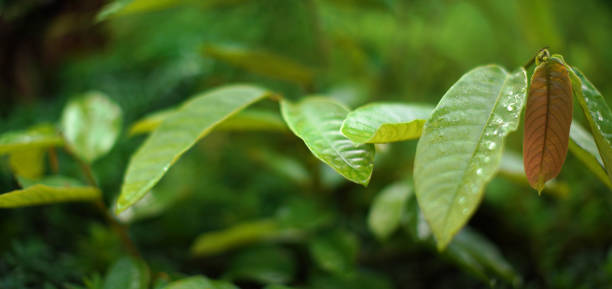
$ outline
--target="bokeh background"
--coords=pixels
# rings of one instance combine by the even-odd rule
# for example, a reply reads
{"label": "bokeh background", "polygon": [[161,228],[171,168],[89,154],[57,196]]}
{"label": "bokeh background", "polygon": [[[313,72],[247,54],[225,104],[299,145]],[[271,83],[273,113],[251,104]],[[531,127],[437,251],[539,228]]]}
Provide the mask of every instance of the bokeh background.
{"label": "bokeh background", "polygon": [[[295,100],[315,93],[337,98],[351,108],[373,101],[424,102],[434,104],[462,74],[479,65],[498,63],[511,70],[526,64],[541,47],[549,46],[552,53],[561,53],[567,62],[580,68],[605,96],[612,94],[612,3],[592,0],[521,1],[281,0],[131,1],[71,0],[1,0],[0,11],[0,133],[25,128],[40,122],[57,122],[67,101],[93,89],[105,93],[123,108],[125,131],[112,152],[92,165],[109,204],[116,198],[127,162],[144,137],[129,137],[128,126],[147,114],[179,104],[195,94],[221,85],[242,82],[255,83]],[[348,183],[314,159],[301,142],[290,134],[251,132],[221,132],[210,135],[179,162],[158,187],[182,196],[158,214],[133,222],[130,231],[153,270],[170,276],[201,274],[216,278],[236,275],[240,288],[261,288],[261,279],[243,272],[261,265],[245,266],[239,257],[257,250],[282,252],[276,274],[288,274],[288,283],[301,288],[488,288],[488,283],[443,255],[415,243],[406,231],[397,232],[388,241],[380,242],[367,230],[366,216],[373,197],[388,184],[411,178],[416,140],[379,147],[372,183],[366,188]],[[487,188],[486,198],[469,225],[496,245],[523,280],[519,288],[609,288],[612,284],[612,193],[573,156],[569,155],[558,181],[565,187],[561,191],[540,196],[523,182],[498,176]],[[83,285],[82,278],[105,273],[109,265],[124,252],[101,218],[87,204],[67,204],[0,211],[0,288],[68,288],[66,284]],[[370,281],[335,275],[319,268],[309,255],[308,238],[302,242],[251,244],[199,259],[189,256],[189,248],[197,235],[251,221],[277,217],[284,210],[299,210],[300,224],[321,223],[317,233],[334,235],[336,230],[351,238],[349,267]],[[5,159],[0,159],[0,188],[3,193],[18,188]],[[61,171],[80,177],[78,167],[60,153]],[[508,150],[521,152],[521,131],[509,136]],[[257,107],[278,110],[274,102],[263,102]],[[297,173],[284,173],[295,164]],[[495,286],[511,286],[499,280]]]}

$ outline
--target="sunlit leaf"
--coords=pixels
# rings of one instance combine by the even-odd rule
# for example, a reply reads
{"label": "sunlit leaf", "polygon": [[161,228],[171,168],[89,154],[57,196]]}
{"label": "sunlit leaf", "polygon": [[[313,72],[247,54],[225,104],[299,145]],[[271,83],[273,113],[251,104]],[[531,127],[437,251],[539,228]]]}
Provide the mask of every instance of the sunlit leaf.
{"label": "sunlit leaf", "polygon": [[[270,111],[264,110],[247,109],[236,114],[221,123],[217,128],[218,130],[237,131],[286,131],[287,127],[281,118],[279,114]],[[164,119],[171,115],[177,109],[166,109],[161,111],[153,113],[140,120],[131,126],[129,133],[131,135],[135,135],[148,133],[154,130],[162,123]]]}
{"label": "sunlit leaf", "polygon": [[255,247],[239,254],[233,259],[228,272],[224,276],[232,280],[243,280],[252,281],[265,284],[271,284],[286,283],[292,280],[296,270],[295,261],[290,251],[279,247]]}
{"label": "sunlit leaf", "polygon": [[102,21],[108,19],[121,16],[126,16],[140,13],[151,12],[170,8],[181,5],[187,4],[201,8],[206,8],[231,4],[237,4],[248,0],[157,0],[153,1],[149,0],[116,0],[109,3],[100,11],[96,17],[98,21]]}
{"label": "sunlit leaf", "polygon": [[391,185],[387,187],[377,195],[370,209],[368,220],[368,224],[372,232],[380,239],[385,239],[391,235],[396,230],[399,225],[409,197],[413,194],[413,190],[409,184],[402,182]]}
{"label": "sunlit leaf", "polygon": [[495,284],[495,277],[499,277],[512,285],[517,286],[521,283],[521,278],[499,251],[495,245],[469,228],[464,228],[456,237],[448,247],[445,253],[448,256],[455,262],[482,279],[493,285]]}
{"label": "sunlit leaf", "polygon": [[320,97],[309,97],[295,104],[285,100],[281,101],[281,110],[283,117],[291,130],[302,139],[313,154],[349,180],[362,185],[368,185],[373,168],[374,150],[373,145],[355,145],[340,132],[342,122],[348,113],[348,109],[333,100]]}
{"label": "sunlit leaf", "polygon": [[30,149],[37,149],[55,146],[61,146],[64,142],[53,126],[46,124],[36,126],[24,131],[19,131],[7,132],[0,135],[0,155],[12,152]]}
{"label": "sunlit leaf", "polygon": [[318,236],[311,240],[309,244],[309,250],[314,260],[320,268],[334,274],[340,275],[351,274],[354,268],[359,248],[359,243],[357,237],[351,233],[344,231],[337,230],[329,233]]}
{"label": "sunlit leaf", "polygon": [[122,113],[120,107],[109,99],[107,96],[99,92],[90,92],[77,99],[70,102],[64,109],[61,122],[62,131],[72,150],[80,157],[87,162],[91,162],[108,152],[114,145],[120,133],[122,122]]}
{"label": "sunlit leaf", "polygon": [[204,48],[204,53],[209,56],[228,63],[242,68],[251,72],[281,80],[297,83],[308,87],[312,83],[314,76],[314,71],[310,68],[293,60],[283,56],[274,54],[270,52],[258,50],[251,50],[239,47],[224,45],[206,45]]}
{"label": "sunlit leaf", "polygon": [[252,243],[264,240],[273,239],[283,235],[283,230],[281,230],[277,222],[273,220],[259,220],[240,224],[221,231],[211,232],[204,233],[197,237],[192,246],[191,251],[194,256],[205,256],[219,253]]}
{"label": "sunlit leaf", "polygon": [[347,117],[344,121],[341,130],[343,134],[356,143],[385,143],[419,138],[424,124],[431,114],[433,107],[426,105],[411,105],[396,103],[373,103],[361,107],[349,113]]}
{"label": "sunlit leaf", "polygon": [[104,282],[104,289],[115,289],[119,288],[132,289],[147,289],[150,279],[149,269],[143,261],[128,257],[124,257],[115,262],[114,264],[107,273]]}
{"label": "sunlit leaf", "polygon": [[238,288],[226,282],[222,282],[209,279],[203,276],[194,276],[172,282],[162,289],[233,289]]}
{"label": "sunlit leaf", "polygon": [[220,88],[196,96],[182,105],[177,111],[163,121],[161,125],[155,130],[132,157],[127,169],[119,198],[116,207],[116,212],[119,213],[135,203],[145,195],[163,176],[182,154],[190,148],[199,140],[205,136],[220,123],[254,102],[259,100],[266,96],[268,92],[258,87],[247,85],[234,85]]}
{"label": "sunlit leaf", "polygon": [[592,135],[576,122],[572,122],[570,129],[570,137],[569,150],[579,159],[605,184],[612,190],[612,183],[608,177],[604,168],[602,167],[603,163]]}
{"label": "sunlit leaf", "polygon": [[36,148],[17,151],[10,154],[10,158],[9,159],[11,168],[14,174],[20,177],[31,179],[36,179],[42,176],[44,172],[45,163],[44,160],[46,154],[44,149]]}
{"label": "sunlit leaf", "polygon": [[523,68],[511,74],[495,64],[476,68],[462,76],[443,97],[424,126],[422,135],[418,143],[414,166],[414,179],[416,195],[421,209],[429,224],[437,240],[438,248],[443,249],[473,214],[482,199],[484,187],[494,175],[501,159],[504,139],[507,134],[517,129],[524,101],[527,84],[526,72]]}
{"label": "sunlit leaf", "polygon": [[572,117],[572,87],[567,68],[562,62],[553,57],[537,66],[531,80],[525,113],[525,123],[523,145],[523,152],[525,172],[531,186],[539,192],[543,189],[546,182],[556,177],[560,172],[567,154],[570,128]]}
{"label": "sunlit leaf", "polygon": [[24,189],[12,191],[4,194],[0,194],[0,208],[11,208],[38,205],[74,201],[92,201],[101,198],[101,192],[95,187],[84,186],[73,180],[60,177],[49,177],[42,180],[33,182],[28,182],[20,179],[20,183],[24,186]]}
{"label": "sunlit leaf", "polygon": [[587,119],[596,144],[604,164],[607,170],[608,177],[612,180],[612,111],[603,96],[578,68],[572,67],[570,74],[572,78],[575,95]]}

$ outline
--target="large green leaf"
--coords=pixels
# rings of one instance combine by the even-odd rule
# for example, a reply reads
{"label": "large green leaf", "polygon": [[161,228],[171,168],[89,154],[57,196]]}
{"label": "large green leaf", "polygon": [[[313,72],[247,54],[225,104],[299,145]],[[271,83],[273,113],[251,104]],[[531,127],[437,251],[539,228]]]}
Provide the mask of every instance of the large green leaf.
{"label": "large green leaf", "polygon": [[314,71],[310,68],[293,60],[283,56],[274,54],[270,52],[258,50],[252,50],[235,46],[223,45],[206,45],[204,48],[204,53],[209,56],[228,63],[245,69],[251,72],[262,75],[278,79],[297,83],[308,87],[312,83],[314,76]]}
{"label": "large green leaf", "polygon": [[368,184],[373,170],[374,148],[372,144],[360,145],[355,145],[340,132],[342,122],[348,113],[348,109],[331,99],[320,97],[309,97],[295,104],[285,100],[281,101],[281,110],[283,117],[291,130],[302,139],[313,154],[349,180],[364,186]]}
{"label": "large green leaf", "polygon": [[368,218],[368,224],[370,228],[379,239],[385,239],[391,235],[399,226],[408,198],[414,193],[410,185],[404,182],[398,182],[387,187],[377,195],[372,205]]}
{"label": "large green leaf", "polygon": [[61,125],[63,133],[72,150],[80,157],[87,162],[91,162],[108,152],[114,145],[120,133],[122,122],[122,115],[120,107],[109,99],[107,96],[99,92],[90,92],[81,97],[70,102],[64,109],[62,116]]}
{"label": "large green leaf", "polygon": [[12,191],[4,194],[0,194],[0,208],[11,208],[38,205],[72,201],[91,201],[101,198],[101,193],[96,187],[82,186],[79,182],[61,177],[49,177],[35,182],[20,179],[20,183],[24,186],[24,189]]}
{"label": "large green leaf", "polygon": [[483,196],[483,189],[496,172],[502,155],[503,142],[506,135],[517,128],[521,111],[524,105],[527,83],[526,73],[524,68],[510,74],[500,66],[490,65],[476,68],[462,76],[443,97],[424,126],[422,135],[418,143],[414,167],[414,180],[416,193],[419,204],[437,240],[438,248],[442,251],[475,211]]}
{"label": "large green leaf", "polygon": [[59,146],[63,144],[63,140],[62,139],[53,126],[46,124],[42,124],[23,131],[19,131],[7,132],[1,135],[0,136],[0,155],[13,152],[21,151],[29,149],[36,149],[55,146]]}
{"label": "large green leaf", "polygon": [[129,289],[147,289],[150,279],[149,271],[147,266],[143,261],[128,257],[123,257],[113,264],[113,265],[107,273],[104,283],[104,289],[114,289],[118,288]]}
{"label": "large green leaf", "polygon": [[181,155],[223,121],[254,102],[259,100],[269,94],[266,90],[250,85],[233,85],[220,88],[196,96],[184,104],[174,113],[163,121],[161,125],[155,130],[132,157],[128,166],[119,198],[116,207],[116,212],[119,213],[135,203],[145,195],[163,176]]}
{"label": "large green leaf", "polygon": [[603,96],[578,68],[572,67],[570,71],[574,93],[587,119],[596,144],[604,164],[607,170],[608,177],[612,180],[612,111]]}
{"label": "large green leaf", "polygon": [[[277,113],[265,110],[247,109],[236,114],[226,120],[219,125],[217,129],[219,130],[238,131],[286,131],[287,129],[286,125]],[[136,135],[150,132],[154,130],[169,116],[177,110],[175,109],[166,109],[151,114],[138,121],[130,127],[129,134],[132,135]]]}
{"label": "large green leaf", "polygon": [[276,238],[283,235],[283,231],[275,220],[257,220],[259,221],[246,222],[224,230],[204,233],[197,237],[192,246],[191,251],[194,256],[206,256],[216,254],[248,244],[264,240]]}
{"label": "large green leaf", "polygon": [[356,143],[384,143],[400,141],[419,138],[421,134],[424,123],[430,117],[433,107],[426,105],[411,105],[396,103],[373,103],[361,107],[349,113],[347,117],[344,121],[341,130],[343,134]]}
{"label": "large green leaf", "polygon": [[576,122],[572,122],[570,129],[570,137],[569,150],[589,168],[608,188],[612,189],[612,182],[606,173],[605,169],[602,167],[603,163],[598,151],[597,146],[592,135]]}

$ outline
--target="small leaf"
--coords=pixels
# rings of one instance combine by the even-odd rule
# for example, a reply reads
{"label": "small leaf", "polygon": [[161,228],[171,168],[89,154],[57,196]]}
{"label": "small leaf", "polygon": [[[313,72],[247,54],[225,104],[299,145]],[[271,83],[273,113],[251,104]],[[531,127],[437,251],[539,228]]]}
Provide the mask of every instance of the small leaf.
{"label": "small leaf", "polygon": [[98,188],[78,185],[74,186],[79,182],[61,177],[50,177],[37,182],[28,182],[20,179],[20,183],[24,184],[24,189],[0,194],[0,208],[11,208],[38,205],[72,201],[91,201],[101,198],[101,193]]}
{"label": "small leaf", "polygon": [[260,220],[258,221],[246,222],[227,229],[215,232],[210,232],[202,234],[193,243],[191,251],[194,256],[205,256],[212,255],[242,246],[263,240],[276,238],[284,234],[275,220]]}
{"label": "small leaf", "polygon": [[122,120],[121,110],[119,106],[113,102],[105,95],[99,92],[90,92],[81,97],[70,102],[64,109],[61,122],[63,133],[72,150],[80,157],[87,162],[92,162],[96,159],[105,154],[113,147],[120,133]]}
{"label": "small leaf", "polygon": [[415,139],[420,137],[423,126],[426,120],[430,117],[433,107],[426,105],[409,105],[397,103],[373,103],[361,107],[349,113],[347,117],[344,121],[341,130],[343,134],[356,143],[384,143]]}
{"label": "small leaf", "polygon": [[612,180],[612,111],[603,96],[578,68],[573,67],[569,70],[572,78],[575,95],[587,119],[596,144],[604,164],[606,168],[609,179]]}
{"label": "small leaf", "polygon": [[400,182],[391,185],[387,187],[377,195],[371,207],[368,219],[368,225],[378,238],[383,240],[387,238],[396,230],[399,225],[408,199],[413,193],[411,186],[408,183]]}
{"label": "small leaf", "polygon": [[16,151],[10,154],[9,160],[11,168],[13,172],[16,176],[22,177],[30,179],[36,179],[40,177],[44,174],[44,170],[45,164],[44,159],[45,155],[45,150],[37,148]]}
{"label": "small leaf", "polygon": [[247,49],[228,45],[206,45],[204,48],[204,53],[209,56],[214,58],[245,69],[251,72],[262,75],[303,85],[308,86],[312,83],[314,76],[314,71],[310,68],[296,62],[289,58],[264,51]]}
{"label": "small leaf", "polygon": [[233,259],[229,270],[226,274],[226,277],[232,280],[243,280],[252,281],[264,284],[277,284],[290,282],[295,274],[295,261],[289,250],[278,247],[255,247],[239,254],[238,256]]}
{"label": "small leaf", "polygon": [[482,199],[484,187],[496,173],[502,154],[503,141],[506,135],[517,128],[524,101],[527,84],[526,72],[524,68],[509,74],[501,66],[490,65],[476,68],[462,76],[443,97],[424,126],[422,135],[418,142],[414,166],[414,176],[415,190],[419,205],[435,236],[440,250],[446,246],[474,212]]}
{"label": "small leaf", "polygon": [[531,186],[539,192],[543,189],[546,182],[556,177],[560,172],[567,154],[570,128],[572,117],[572,87],[567,68],[561,61],[553,57],[537,66],[531,80],[525,115],[525,124],[523,144],[523,155],[525,172]]}
{"label": "small leaf", "polygon": [[196,96],[184,104],[158,127],[132,157],[127,169],[119,198],[116,207],[116,212],[119,213],[135,203],[145,195],[163,176],[182,154],[190,148],[199,140],[205,136],[220,123],[244,108],[268,95],[268,92],[258,87],[247,85],[234,85],[216,89],[206,93]]}
{"label": "small leaf", "polygon": [[203,276],[195,276],[187,278],[172,282],[162,289],[226,289],[228,287],[221,287],[217,285],[214,281],[207,278]]}
{"label": "small leaf", "polygon": [[115,262],[114,264],[110,269],[105,278],[103,289],[115,289],[119,288],[126,289],[147,289],[150,279],[148,266],[144,262],[130,257],[124,257]]}
{"label": "small leaf", "polygon": [[8,132],[0,135],[0,155],[8,153],[30,149],[37,149],[63,145],[63,141],[60,135],[58,134],[53,126],[47,124],[43,124],[31,128],[25,131],[20,131]]}
{"label": "small leaf", "polygon": [[[235,131],[286,131],[287,129],[285,124],[278,114],[270,111],[264,110],[246,109],[248,110],[242,111],[222,122],[217,128],[218,130]],[[138,121],[131,126],[129,134],[134,135],[148,133],[154,130],[169,116],[177,109],[166,109],[153,113]]]}
{"label": "small leaf", "polygon": [[373,168],[374,148],[372,144],[362,145],[355,145],[339,131],[342,123],[349,110],[331,99],[319,97],[309,97],[295,104],[285,100],[281,100],[281,113],[292,132],[302,139],[313,154],[322,161],[326,163],[344,177],[353,182],[366,186],[369,182]]}
{"label": "small leaf", "polygon": [[345,275],[353,272],[359,249],[359,245],[357,237],[349,232],[337,230],[317,237],[310,241],[309,246],[309,250],[313,258],[320,268],[331,273],[338,275]]}
{"label": "small leaf", "polygon": [[469,228],[466,228],[460,232],[449,246],[445,254],[457,263],[480,278],[488,282],[492,285],[494,284],[494,276],[497,276],[516,287],[521,284],[521,278],[508,262],[501,254],[495,245]]}
{"label": "small leaf", "polygon": [[576,122],[572,122],[570,129],[570,137],[569,150],[591,170],[608,188],[612,189],[612,183],[608,177],[604,168],[602,167],[603,163],[592,135]]}

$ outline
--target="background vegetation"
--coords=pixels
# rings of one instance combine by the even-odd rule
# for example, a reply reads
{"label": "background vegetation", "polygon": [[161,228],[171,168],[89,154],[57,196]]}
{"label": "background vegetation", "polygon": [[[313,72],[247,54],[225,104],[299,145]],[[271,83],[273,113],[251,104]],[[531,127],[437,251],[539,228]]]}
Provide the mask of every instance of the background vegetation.
{"label": "background vegetation", "polygon": [[[249,82],[264,86],[294,101],[311,94],[330,95],[352,108],[374,101],[423,102],[434,104],[463,73],[479,64],[498,63],[509,68],[521,67],[543,46],[563,55],[569,64],[579,67],[605,96],[611,94],[612,56],[610,32],[612,7],[607,1],[526,1],[275,0],[189,1],[134,1],[6,1],[0,1],[0,133],[27,128],[39,122],[57,122],[67,101],[93,90],[107,94],[123,111],[123,131],[111,152],[93,163],[92,169],[109,205],[118,195],[128,160],[145,137],[128,134],[131,125],[147,114],[177,105],[195,94],[225,84]],[[468,240],[477,249],[465,247],[441,254],[417,236],[407,203],[400,229],[384,240],[376,237],[368,226],[367,216],[376,195],[389,185],[411,180],[416,140],[377,147],[375,171],[367,188],[348,182],[313,157],[301,141],[282,129],[274,131],[216,131],[188,152],[155,189],[163,196],[173,196],[156,207],[121,220],[130,224],[129,233],[146,261],[159,288],[169,281],[193,275],[229,280],[242,288],[262,288],[270,284],[285,284],[299,288],[475,288],[490,286],[528,288],[605,288],[612,283],[612,196],[609,190],[570,153],[554,189],[540,196],[519,178],[499,175],[487,187],[484,201],[469,225],[480,241]],[[127,253],[116,235],[89,203],[71,203],[0,211],[0,288],[100,288],[112,265]],[[191,248],[200,234],[222,232],[234,227],[238,241],[221,238],[203,253],[193,254]],[[19,188],[6,159],[0,159],[0,192],[7,192]],[[78,165],[66,153],[58,153],[61,173],[84,178]],[[473,252],[494,245],[507,261],[490,265]],[[521,152],[522,132],[511,133],[506,145],[509,151]],[[278,104],[267,100],[256,105],[258,109],[278,111]],[[521,280],[496,272],[507,263]],[[248,233],[274,231],[261,239]],[[282,234],[270,227],[281,226]]]}

